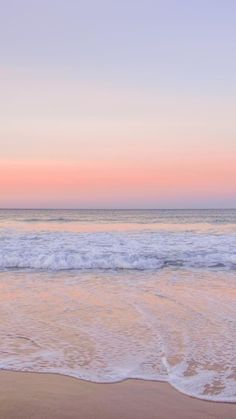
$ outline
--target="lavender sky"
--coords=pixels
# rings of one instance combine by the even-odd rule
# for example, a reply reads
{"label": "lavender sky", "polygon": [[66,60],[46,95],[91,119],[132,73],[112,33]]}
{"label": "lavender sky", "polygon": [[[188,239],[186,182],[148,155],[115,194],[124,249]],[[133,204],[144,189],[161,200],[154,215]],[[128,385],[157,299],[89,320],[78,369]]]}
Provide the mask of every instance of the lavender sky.
{"label": "lavender sky", "polygon": [[236,207],[236,24],[236,1],[201,0],[122,1],[24,0],[0,0],[0,207],[137,208]]}

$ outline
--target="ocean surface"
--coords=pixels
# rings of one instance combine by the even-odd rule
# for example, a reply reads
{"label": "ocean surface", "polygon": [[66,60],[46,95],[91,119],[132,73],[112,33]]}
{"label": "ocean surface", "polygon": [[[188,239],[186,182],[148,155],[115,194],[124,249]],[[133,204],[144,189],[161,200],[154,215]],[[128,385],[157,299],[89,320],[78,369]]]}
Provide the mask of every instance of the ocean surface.
{"label": "ocean surface", "polygon": [[236,402],[236,210],[11,210],[0,210],[0,368],[11,370],[60,373],[96,382],[115,382],[130,378],[166,381],[181,392],[203,399],[221,401]]}

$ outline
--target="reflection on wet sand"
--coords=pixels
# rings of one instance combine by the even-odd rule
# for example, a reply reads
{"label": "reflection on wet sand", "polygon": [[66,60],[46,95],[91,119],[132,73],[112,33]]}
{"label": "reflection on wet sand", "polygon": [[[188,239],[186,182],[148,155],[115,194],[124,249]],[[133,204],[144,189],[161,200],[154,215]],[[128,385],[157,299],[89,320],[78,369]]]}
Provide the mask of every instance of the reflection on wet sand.
{"label": "reflection on wet sand", "polygon": [[168,381],[180,391],[205,399],[232,401],[236,399],[236,386],[235,367],[236,353],[235,348],[236,334],[235,321],[236,317],[234,276],[233,272],[205,272],[198,270],[165,270],[153,273],[132,272],[114,273],[63,272],[59,273],[13,272],[1,272],[0,279],[1,307],[0,346],[2,368],[29,371],[57,372],[99,382],[110,382],[122,380],[129,377]]}

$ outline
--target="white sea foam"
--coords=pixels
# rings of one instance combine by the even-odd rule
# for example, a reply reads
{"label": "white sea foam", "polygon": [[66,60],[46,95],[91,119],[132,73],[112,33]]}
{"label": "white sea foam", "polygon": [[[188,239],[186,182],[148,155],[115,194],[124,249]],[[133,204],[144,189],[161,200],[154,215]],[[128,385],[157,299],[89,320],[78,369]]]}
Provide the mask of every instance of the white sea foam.
{"label": "white sea foam", "polygon": [[64,374],[96,382],[113,382],[131,378],[167,381],[180,391],[202,399],[232,402],[236,402],[236,309],[234,297],[235,287],[235,278],[233,272],[212,273],[208,272],[183,270],[173,271],[169,269],[153,273],[142,272],[112,273],[78,273],[8,272],[0,273],[0,291],[1,295],[0,316],[0,368],[24,371],[47,372]]}
{"label": "white sea foam", "polygon": [[69,269],[76,270],[84,270],[88,269],[101,270],[111,269],[154,270],[168,266],[181,267],[195,267],[229,269],[236,269],[236,234],[208,234],[191,232],[163,232],[83,233],[53,232],[30,232],[20,233],[16,231],[3,231],[0,236],[0,269],[28,269],[61,270]]}
{"label": "white sea foam", "polygon": [[236,402],[236,316],[235,293],[236,245],[236,211],[68,211],[24,211],[0,211],[0,293],[1,297],[0,314],[0,368],[29,371],[54,372],[97,382],[112,382],[130,378],[137,378],[167,381],[180,391],[203,399]]}

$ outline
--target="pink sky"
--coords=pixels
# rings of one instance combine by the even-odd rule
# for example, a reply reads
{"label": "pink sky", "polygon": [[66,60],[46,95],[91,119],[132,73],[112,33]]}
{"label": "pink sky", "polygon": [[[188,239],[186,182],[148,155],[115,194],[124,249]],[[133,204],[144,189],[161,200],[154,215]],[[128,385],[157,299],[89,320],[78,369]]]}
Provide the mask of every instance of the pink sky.
{"label": "pink sky", "polygon": [[236,107],[235,82],[236,61],[235,40],[235,2],[230,1],[227,6],[222,2],[215,2],[213,7],[205,1],[194,2],[183,0],[180,7],[177,1],[119,1],[91,2],[37,1],[3,1],[1,12],[0,39],[4,40],[1,46],[0,73],[0,207],[127,207],[131,208],[196,207],[236,207],[236,134],[235,111]]}
{"label": "pink sky", "polygon": [[225,197],[232,196],[235,190],[236,168],[233,156],[225,160],[219,157],[214,160],[214,164],[210,164],[208,158],[185,160],[173,159],[166,161],[156,159],[156,164],[145,162],[133,163],[112,161],[108,163],[92,161],[78,163],[74,162],[52,161],[11,161],[1,162],[0,173],[1,206],[5,207],[12,206],[53,207],[62,206],[77,207],[102,207],[104,203],[109,206],[117,206],[119,202],[124,206],[129,207],[134,202],[149,202],[163,206],[165,202],[178,202],[179,198],[184,199],[190,206],[192,198],[210,199],[218,195]]}
{"label": "pink sky", "polygon": [[2,81],[3,86],[0,107],[2,118],[0,128],[1,147],[0,164],[0,207],[139,207],[232,207],[236,205],[236,172],[235,157],[236,153],[234,111],[235,107],[232,98],[228,101],[200,95],[177,94],[168,90],[164,92],[162,88],[148,89],[121,88],[104,84],[72,82],[63,77],[57,78],[47,77],[36,79],[29,71],[23,70],[19,73],[4,71]]}

